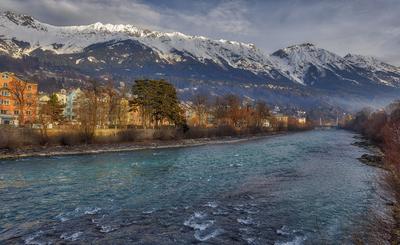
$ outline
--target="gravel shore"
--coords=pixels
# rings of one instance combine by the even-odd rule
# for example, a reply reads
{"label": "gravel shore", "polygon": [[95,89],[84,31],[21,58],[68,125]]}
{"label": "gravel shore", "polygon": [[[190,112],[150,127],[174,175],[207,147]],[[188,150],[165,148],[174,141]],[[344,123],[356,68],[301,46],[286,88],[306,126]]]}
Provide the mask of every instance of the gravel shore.
{"label": "gravel shore", "polygon": [[177,140],[155,141],[134,142],[113,144],[92,144],[72,146],[47,146],[27,148],[23,148],[11,151],[9,150],[0,150],[0,160],[9,159],[14,159],[28,157],[48,157],[52,156],[75,155],[92,154],[116,152],[132,151],[148,149],[157,149],[170,148],[187,147],[198,146],[210,144],[219,144],[234,143],[259,139],[275,135],[281,135],[286,133],[284,132],[275,132],[261,135],[247,136],[233,137],[211,138],[187,139]]}

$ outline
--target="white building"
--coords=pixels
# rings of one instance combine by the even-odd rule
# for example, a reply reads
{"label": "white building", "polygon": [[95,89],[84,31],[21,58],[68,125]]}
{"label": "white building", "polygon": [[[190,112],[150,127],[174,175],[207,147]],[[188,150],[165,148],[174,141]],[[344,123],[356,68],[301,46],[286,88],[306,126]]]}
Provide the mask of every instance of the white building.
{"label": "white building", "polygon": [[67,94],[66,95],[66,100],[64,112],[64,115],[67,120],[72,121],[75,119],[74,109],[76,102],[77,99],[80,94],[82,94],[82,92],[79,88],[74,90],[73,90]]}
{"label": "white building", "polygon": [[66,105],[67,103],[67,93],[65,89],[61,89],[60,92],[54,94],[58,97],[57,98],[58,102],[63,105]]}

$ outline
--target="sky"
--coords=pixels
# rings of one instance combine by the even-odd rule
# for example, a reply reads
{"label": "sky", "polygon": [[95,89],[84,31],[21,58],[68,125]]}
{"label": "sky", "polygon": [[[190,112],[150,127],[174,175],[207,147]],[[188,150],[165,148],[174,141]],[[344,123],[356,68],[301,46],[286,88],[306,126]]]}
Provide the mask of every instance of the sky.
{"label": "sky", "polygon": [[30,15],[43,22],[55,25],[83,25],[97,22],[117,24],[131,24],[153,30],[166,31],[178,31],[186,34],[206,36],[215,39],[224,39],[252,43],[267,53],[271,53],[279,49],[295,44],[310,42],[322,48],[327,49],[340,55],[345,55],[349,53],[373,56],[400,67],[400,0],[246,0],[112,0],[0,0],[0,8]]}

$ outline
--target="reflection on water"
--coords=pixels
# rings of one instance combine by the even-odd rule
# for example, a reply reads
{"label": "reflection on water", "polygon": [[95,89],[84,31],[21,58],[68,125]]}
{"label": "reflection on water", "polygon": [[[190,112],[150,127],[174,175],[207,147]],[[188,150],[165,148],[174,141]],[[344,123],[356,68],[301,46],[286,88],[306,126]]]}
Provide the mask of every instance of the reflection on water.
{"label": "reflection on water", "polygon": [[33,158],[23,161],[0,161],[0,243],[25,244],[71,243],[124,244],[186,244],[194,242],[205,242],[215,244],[311,244],[322,242],[341,244],[350,241],[352,225],[357,224],[357,218],[379,203],[374,190],[374,180],[379,170],[361,164],[355,159],[366,151],[352,146],[353,134],[343,131],[327,130],[299,133],[242,143],[175,149],[149,150],[126,153],[116,153],[93,155],[43,158]]}

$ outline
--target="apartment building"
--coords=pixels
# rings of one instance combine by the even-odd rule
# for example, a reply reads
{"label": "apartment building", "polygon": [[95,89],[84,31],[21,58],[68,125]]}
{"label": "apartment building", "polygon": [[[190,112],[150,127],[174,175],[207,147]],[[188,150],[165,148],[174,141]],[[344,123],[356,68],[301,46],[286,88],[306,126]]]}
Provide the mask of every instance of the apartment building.
{"label": "apartment building", "polygon": [[30,82],[25,81],[17,77],[14,73],[6,72],[0,72],[0,124],[20,125],[31,124],[35,122],[37,111],[38,88],[37,84]]}

